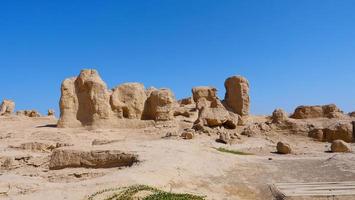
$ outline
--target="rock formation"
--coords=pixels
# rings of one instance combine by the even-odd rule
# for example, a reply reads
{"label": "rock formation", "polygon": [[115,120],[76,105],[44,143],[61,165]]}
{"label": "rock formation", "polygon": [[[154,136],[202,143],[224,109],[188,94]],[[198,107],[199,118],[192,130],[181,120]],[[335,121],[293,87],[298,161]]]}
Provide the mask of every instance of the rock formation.
{"label": "rock formation", "polygon": [[217,89],[213,87],[203,86],[199,86],[201,87],[195,87],[192,89],[192,93],[194,102],[198,103],[198,100],[202,98],[204,98],[208,101],[210,102],[217,98]]}
{"label": "rock formation", "polygon": [[353,134],[353,127],[351,123],[343,122],[338,122],[334,124],[332,124],[324,128],[315,128],[309,132],[308,136],[313,138],[319,141],[327,142],[331,142],[335,140],[342,140],[349,143],[354,141]]}
{"label": "rock formation", "polygon": [[77,127],[83,125],[85,126],[90,125],[99,125],[107,121],[112,117],[113,113],[111,109],[110,103],[110,94],[105,83],[102,80],[96,70],[82,70],[80,74],[77,78],[70,78],[63,81],[61,89],[60,110],[61,115],[58,123],[58,127]]}
{"label": "rock formation", "polygon": [[324,137],[323,130],[321,129],[314,129],[310,131],[308,135],[310,137],[316,140],[317,141],[324,141]]}
{"label": "rock formation", "polygon": [[227,108],[228,108],[235,113],[243,117],[249,115],[250,104],[249,89],[249,83],[247,79],[243,77],[239,76],[234,76],[230,77],[225,80],[225,84],[226,92],[224,102],[225,103]]}
{"label": "rock formation", "polygon": [[82,70],[80,74],[74,83],[76,94],[78,101],[78,108],[76,118],[84,125],[92,125],[99,124],[106,120],[109,120],[112,116],[112,112],[110,104],[110,94],[105,83],[101,78],[96,70]]}
{"label": "rock formation", "polygon": [[196,87],[192,89],[193,98],[196,103],[196,107],[198,111],[198,118],[195,122],[195,129],[199,129],[203,126],[214,127],[218,127],[223,126],[227,128],[232,129],[236,128],[238,121],[238,115],[232,113],[227,110],[226,109],[216,95],[216,89],[212,87]]}
{"label": "rock formation", "polygon": [[241,134],[246,136],[251,137],[256,135],[265,134],[272,130],[271,129],[270,125],[267,123],[252,123],[254,124],[250,124],[244,128]]}
{"label": "rock formation", "polygon": [[22,116],[33,117],[41,117],[41,115],[38,111],[34,110],[20,110],[16,112],[16,115]]}
{"label": "rock formation", "polygon": [[151,91],[149,96],[146,101],[143,115],[143,119],[147,120],[164,121],[172,120],[174,117],[174,109],[176,105],[176,101],[174,96],[171,90],[163,88],[164,89],[160,89],[152,91]]}
{"label": "rock formation", "polygon": [[291,118],[298,119],[318,118],[337,118],[342,116],[343,114],[341,110],[335,105],[333,104],[328,104],[330,105],[325,105],[321,106],[317,105],[318,106],[300,106],[296,108]]}
{"label": "rock formation", "polygon": [[145,102],[147,98],[145,91],[144,85],[143,85],[139,83],[126,83],[121,85],[120,85],[114,89],[113,90],[110,101],[112,109],[117,117],[120,118],[137,119],[141,119],[144,110]]}
{"label": "rock formation", "polygon": [[11,115],[14,111],[15,107],[15,103],[13,101],[9,100],[5,100],[7,99],[3,100],[3,101],[0,106],[0,115]]}
{"label": "rock formation", "polygon": [[272,114],[272,123],[281,123],[287,120],[288,119],[288,115],[287,114],[284,110],[280,109],[276,109]]}
{"label": "rock formation", "polygon": [[176,103],[173,93],[168,89],[158,89],[152,88],[145,90],[143,85],[139,83],[127,83],[117,86],[111,92],[107,87],[105,83],[101,78],[96,70],[89,69],[81,71],[78,77],[70,78],[63,81],[61,88],[60,111],[60,118],[58,122],[58,127],[102,126],[114,126],[120,124],[136,124],[140,121],[133,123],[119,119],[127,119],[165,121],[174,119],[174,110]]}
{"label": "rock formation", "polygon": [[342,140],[334,140],[331,145],[331,151],[334,152],[351,152],[351,146],[347,143]]}
{"label": "rock formation", "polygon": [[180,99],[178,102],[180,106],[189,105],[193,104],[194,101],[192,97],[187,97],[189,98]]}
{"label": "rock formation", "polygon": [[77,119],[78,105],[79,105],[75,87],[75,82],[76,78],[74,76],[73,78],[69,78],[63,81],[62,85],[61,86],[61,96],[59,105],[60,109],[60,118],[57,125],[59,127],[77,127],[81,126],[81,122]]}

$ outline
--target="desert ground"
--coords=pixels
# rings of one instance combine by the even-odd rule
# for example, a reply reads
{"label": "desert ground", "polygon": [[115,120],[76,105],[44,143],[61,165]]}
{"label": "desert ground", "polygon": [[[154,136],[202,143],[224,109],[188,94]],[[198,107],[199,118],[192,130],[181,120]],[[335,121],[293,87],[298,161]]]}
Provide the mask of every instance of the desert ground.
{"label": "desert ground", "polygon": [[[192,140],[184,140],[176,134],[183,126],[179,126],[174,123],[165,123],[139,129],[102,129],[74,128],[62,129],[54,127],[58,120],[52,117],[43,117],[33,118],[17,116],[0,118],[0,156],[3,160],[8,157],[14,158],[9,168],[0,170],[0,199],[85,199],[89,195],[101,189],[138,184],[150,185],[168,191],[201,195],[209,199],[270,199],[274,198],[269,186],[274,183],[281,182],[312,182],[351,181],[355,180],[355,155],[351,153],[329,153],[330,143],[318,142],[303,136],[274,132],[251,137],[243,136],[234,144],[216,143],[217,135],[198,135]],[[62,143],[74,145],[60,148],[91,150],[105,150],[110,149],[136,153],[139,157],[139,162],[130,167],[99,169],[77,168],[70,168],[58,170],[48,170],[48,164],[51,151],[43,149],[36,150],[16,148],[25,143],[34,142],[52,145]],[[292,146],[293,153],[285,155],[275,153],[276,149],[276,143],[281,140],[287,142]],[[216,151],[220,147],[247,152],[254,155],[238,155]],[[113,143],[102,145],[92,145],[93,140],[113,140]],[[266,117],[254,117],[260,121]]]}

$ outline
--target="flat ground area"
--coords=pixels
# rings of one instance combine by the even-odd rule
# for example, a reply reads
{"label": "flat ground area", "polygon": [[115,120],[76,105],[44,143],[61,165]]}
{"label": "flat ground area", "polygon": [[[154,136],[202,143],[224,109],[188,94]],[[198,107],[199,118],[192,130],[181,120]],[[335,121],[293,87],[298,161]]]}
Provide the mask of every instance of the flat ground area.
{"label": "flat ground area", "polygon": [[[187,193],[206,196],[206,199],[226,200],[233,199],[275,199],[269,185],[276,183],[287,183],[349,181],[355,181],[355,153],[328,153],[331,144],[313,141],[309,138],[304,136],[281,133],[272,133],[250,137],[242,136],[239,141],[231,145],[222,144],[215,141],[218,137],[214,135],[197,135],[193,140],[185,140],[174,134],[181,126],[170,124],[164,124],[138,129],[93,129],[89,128],[63,129],[55,127],[56,119],[47,117],[31,118],[14,116],[14,117],[0,117],[0,161],[2,165],[0,169],[0,199],[32,200],[51,199],[85,199],[91,194],[101,189],[139,184],[149,185],[167,191],[182,193]],[[75,168],[68,168],[60,170],[49,170],[48,165],[51,151],[21,148],[21,144],[35,142],[54,145],[58,143],[70,145],[59,148],[87,150],[118,150],[138,154],[139,162],[130,167],[101,169]],[[291,144],[293,153],[288,155],[274,154],[277,141],[284,141]],[[218,151],[219,147],[252,154],[253,155],[241,155]],[[91,145],[95,139],[112,141],[112,143],[101,145]],[[5,159],[11,157],[13,162],[5,167]]]}

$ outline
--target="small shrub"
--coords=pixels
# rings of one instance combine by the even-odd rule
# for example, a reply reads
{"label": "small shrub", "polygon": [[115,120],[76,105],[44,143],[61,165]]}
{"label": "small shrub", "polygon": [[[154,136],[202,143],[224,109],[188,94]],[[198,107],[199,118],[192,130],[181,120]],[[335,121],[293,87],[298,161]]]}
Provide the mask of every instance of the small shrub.
{"label": "small shrub", "polygon": [[202,200],[206,199],[204,197],[188,194],[179,194],[167,192],[149,186],[143,185],[132,185],[134,186],[125,187],[111,188],[102,190],[97,192],[93,194],[88,197],[88,200],[95,200],[95,197],[102,195],[106,193],[111,193],[111,195],[110,195],[103,200],[133,200],[134,195],[142,191],[147,191],[152,192],[152,194],[145,197],[141,200]]}
{"label": "small shrub", "polygon": [[234,150],[231,150],[221,147],[217,148],[214,148],[218,151],[221,152],[234,154],[239,155],[252,155],[254,154],[250,153]]}

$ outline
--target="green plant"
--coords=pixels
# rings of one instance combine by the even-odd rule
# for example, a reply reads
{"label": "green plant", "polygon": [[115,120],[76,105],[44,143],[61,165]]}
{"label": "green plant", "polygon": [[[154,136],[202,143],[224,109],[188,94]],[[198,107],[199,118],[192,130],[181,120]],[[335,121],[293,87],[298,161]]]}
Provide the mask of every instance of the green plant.
{"label": "green plant", "polygon": [[252,155],[254,154],[250,153],[234,150],[231,150],[221,147],[217,148],[214,148],[218,151],[221,152],[234,154],[239,155]]}
{"label": "green plant", "polygon": [[147,191],[153,193],[143,198],[142,200],[204,200],[204,197],[188,194],[179,194],[168,192],[163,191],[156,188],[144,185],[132,185],[134,186],[124,187],[110,188],[99,191],[93,194],[88,197],[88,200],[94,200],[96,196],[102,195],[106,193],[111,193],[111,195],[110,195],[103,200],[133,200],[134,195],[142,191]]}

